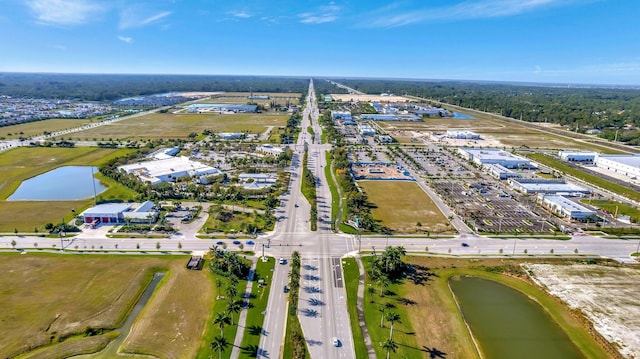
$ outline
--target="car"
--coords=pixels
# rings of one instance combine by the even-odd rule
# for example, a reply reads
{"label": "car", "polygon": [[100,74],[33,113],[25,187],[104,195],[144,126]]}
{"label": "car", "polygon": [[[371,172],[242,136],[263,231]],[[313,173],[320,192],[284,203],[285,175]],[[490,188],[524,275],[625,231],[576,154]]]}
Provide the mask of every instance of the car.
{"label": "car", "polygon": [[248,245],[253,245],[256,243],[254,241],[250,240],[249,240],[245,243]]}
{"label": "car", "polygon": [[461,246],[464,247],[469,247],[469,244],[467,243],[463,243],[465,242],[461,243]]}
{"label": "car", "polygon": [[337,337],[333,337],[332,339],[332,343],[334,347],[339,347],[341,346],[341,342],[340,341]]}
{"label": "car", "polygon": [[295,208],[299,207],[297,203],[293,205],[295,206],[293,207],[297,207]]}
{"label": "car", "polygon": [[282,257],[280,257],[279,260],[279,264],[286,264],[286,259]]}
{"label": "car", "polygon": [[225,243],[222,241],[218,241],[217,240],[216,245],[222,245]]}
{"label": "car", "polygon": [[241,242],[237,240],[235,240],[234,239],[233,244],[237,245],[241,244]]}
{"label": "car", "polygon": [[289,288],[285,285],[283,289],[284,294],[285,293],[288,293],[289,292]]}

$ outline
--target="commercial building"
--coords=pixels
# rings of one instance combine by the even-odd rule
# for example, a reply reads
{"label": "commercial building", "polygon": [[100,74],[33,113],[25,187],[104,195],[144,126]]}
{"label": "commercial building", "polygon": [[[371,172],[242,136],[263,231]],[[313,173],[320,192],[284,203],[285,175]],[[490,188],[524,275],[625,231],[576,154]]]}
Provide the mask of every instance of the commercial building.
{"label": "commercial building", "polygon": [[358,132],[364,136],[371,136],[376,134],[377,133],[374,128],[366,124],[358,124],[357,127]]}
{"label": "commercial building", "polygon": [[544,207],[553,213],[561,217],[569,220],[584,221],[589,219],[593,220],[597,218],[596,212],[589,209],[560,195],[548,194],[541,194],[543,193],[537,195],[537,201]]}
{"label": "commercial building", "polygon": [[553,179],[523,179],[511,178],[507,182],[515,189],[526,194],[546,193],[549,194],[562,194],[568,196],[582,196],[590,193],[590,190],[577,185],[573,183],[569,183],[563,180]]}
{"label": "commercial building", "polygon": [[241,182],[244,189],[252,190],[258,190],[266,188],[271,186],[275,184],[277,180],[277,177],[271,174],[265,173],[252,173],[254,174],[247,173],[243,173],[238,176]]}
{"label": "commercial building", "polygon": [[508,169],[503,166],[499,164],[487,164],[483,165],[483,169],[492,176],[497,179],[503,180],[511,178],[516,178],[520,177],[520,174]]}
{"label": "commercial building", "polygon": [[331,115],[333,120],[352,120],[352,115],[350,111],[331,111]]}
{"label": "commercial building", "polygon": [[182,156],[142,162],[120,166],[118,169],[127,173],[136,175],[141,181],[156,184],[164,182],[175,182],[178,177],[189,176],[196,177],[221,173],[218,169],[199,162],[190,160],[188,157]]}
{"label": "commercial building", "polygon": [[521,168],[532,169],[538,168],[527,159],[502,150],[496,149],[464,148],[459,148],[458,151],[461,155],[464,158],[479,165],[494,164],[498,164],[506,168],[513,169]]}
{"label": "commercial building", "polygon": [[610,155],[598,154],[595,160],[595,165],[600,168],[619,174],[634,180],[640,178],[640,155]]}
{"label": "commercial building", "polygon": [[138,206],[130,203],[114,203],[102,204],[89,208],[80,214],[84,222],[88,224],[107,223],[153,223],[157,220],[158,212],[154,208],[154,203],[150,201],[146,201]]}
{"label": "commercial building", "polygon": [[590,151],[570,151],[559,151],[558,156],[563,160],[571,162],[593,163],[598,155],[598,153]]}
{"label": "commercial building", "polygon": [[473,132],[466,130],[447,130],[446,133],[446,137],[454,139],[480,139],[480,135],[477,134]]}

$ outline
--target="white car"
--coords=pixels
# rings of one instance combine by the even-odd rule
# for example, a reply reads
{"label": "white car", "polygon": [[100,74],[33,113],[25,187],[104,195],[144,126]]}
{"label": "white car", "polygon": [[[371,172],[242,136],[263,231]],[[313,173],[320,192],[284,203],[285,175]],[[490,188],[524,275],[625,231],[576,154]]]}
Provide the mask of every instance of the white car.
{"label": "white car", "polygon": [[341,343],[339,339],[337,337],[333,337],[332,340],[333,346],[338,347],[340,347]]}
{"label": "white car", "polygon": [[282,257],[280,257],[279,260],[279,264],[286,264],[286,259]]}

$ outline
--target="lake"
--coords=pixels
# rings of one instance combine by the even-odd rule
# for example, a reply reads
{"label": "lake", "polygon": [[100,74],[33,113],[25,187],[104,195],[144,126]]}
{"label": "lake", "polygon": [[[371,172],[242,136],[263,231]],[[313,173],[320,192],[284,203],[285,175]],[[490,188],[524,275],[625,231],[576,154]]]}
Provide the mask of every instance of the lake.
{"label": "lake", "polygon": [[474,117],[469,115],[457,112],[453,112],[453,117],[451,118],[460,119],[475,119]]}
{"label": "lake", "polygon": [[97,195],[107,189],[98,180],[93,177],[93,173],[97,173],[97,168],[89,166],[65,166],[45,173],[22,182],[18,189],[6,200],[33,200],[37,201],[56,200],[78,200],[88,198],[94,196],[94,188]]}
{"label": "lake", "polygon": [[480,347],[484,357],[493,359],[506,358],[532,359],[536,358],[555,359],[578,359],[584,357],[562,329],[547,313],[539,304],[517,290],[494,281],[471,277],[461,277],[449,280],[450,286],[461,308],[463,315]]}

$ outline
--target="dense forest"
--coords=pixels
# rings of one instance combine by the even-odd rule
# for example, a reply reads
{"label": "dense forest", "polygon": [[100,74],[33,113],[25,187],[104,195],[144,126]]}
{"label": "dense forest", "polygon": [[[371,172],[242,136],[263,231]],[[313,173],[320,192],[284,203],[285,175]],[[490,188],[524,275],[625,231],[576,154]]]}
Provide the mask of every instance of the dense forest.
{"label": "dense forest", "polygon": [[638,144],[638,132],[632,129],[640,126],[640,89],[553,86],[445,81],[423,81],[344,79],[333,80],[363,92],[373,94],[386,92],[401,95],[411,95],[478,110],[532,122],[553,122],[581,132],[591,129],[604,130],[603,136],[614,138],[614,133],[619,130],[618,140]]}
{"label": "dense forest", "polygon": [[307,93],[309,78],[301,78],[250,76],[196,75],[177,75],[81,74],[14,73],[0,73],[0,95],[27,98],[60,99],[78,99],[88,101],[112,101],[127,97],[179,91],[212,91],[245,92],[252,90],[256,92],[278,92]]}

